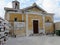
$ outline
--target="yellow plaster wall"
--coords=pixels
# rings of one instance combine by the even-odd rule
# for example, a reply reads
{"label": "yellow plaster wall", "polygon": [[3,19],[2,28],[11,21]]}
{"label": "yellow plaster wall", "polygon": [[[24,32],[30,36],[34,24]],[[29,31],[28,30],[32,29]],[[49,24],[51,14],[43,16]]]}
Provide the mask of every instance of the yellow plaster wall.
{"label": "yellow plaster wall", "polygon": [[14,21],[14,18],[17,18],[17,21],[21,22],[19,21],[22,20],[22,14],[15,13],[11,13],[9,14],[10,16],[9,20],[10,18],[10,22],[11,20]]}
{"label": "yellow plaster wall", "polygon": [[4,16],[6,17],[4,17],[6,21],[7,20],[8,22],[8,13],[7,14],[6,12]]}
{"label": "yellow plaster wall", "polygon": [[14,32],[15,35],[26,35],[26,31],[24,27],[23,29],[19,30],[12,30],[14,29],[10,30],[10,31],[11,36]]}
{"label": "yellow plaster wall", "polygon": [[14,23],[14,18],[17,18],[17,21],[20,22],[21,22],[22,18],[22,14],[14,13],[10,13],[9,16],[9,20],[8,20],[13,27]]}
{"label": "yellow plaster wall", "polygon": [[23,35],[24,34],[25,36],[26,32],[25,28],[24,28],[20,30],[16,30],[13,32],[17,35]]}
{"label": "yellow plaster wall", "polygon": [[54,31],[54,27],[52,23],[49,27],[46,27],[45,25],[45,29],[46,33],[52,33]]}
{"label": "yellow plaster wall", "polygon": [[24,20],[26,23],[26,14],[22,15],[24,16]]}
{"label": "yellow plaster wall", "polygon": [[[53,19],[52,16],[48,15],[46,17],[45,15],[45,22],[47,23],[52,23],[49,27],[46,27],[45,25],[45,29],[47,33],[49,32],[53,32],[54,30],[53,23]],[[50,22],[46,22],[48,19],[49,21]]]}
{"label": "yellow plaster wall", "polygon": [[[13,13],[8,14],[10,15],[10,19],[9,17],[10,20],[9,21],[13,27],[14,24],[14,18],[16,17],[18,22],[21,22],[22,18],[22,15],[24,14]],[[25,26],[24,28],[19,30],[15,30],[13,28],[11,31],[12,33],[12,30],[14,30],[14,32],[16,35],[22,35],[26,33],[26,31]],[[25,15],[24,18],[26,18]]]}
{"label": "yellow plaster wall", "polygon": [[43,21],[42,16],[30,14],[28,16],[28,28],[29,30],[33,30],[33,20],[37,19],[38,21],[38,25],[41,30],[43,27],[43,23],[42,25]]}
{"label": "yellow plaster wall", "polygon": [[30,11],[37,11],[35,12],[39,11],[38,12],[41,11],[41,10],[36,7],[34,7],[27,10]]}
{"label": "yellow plaster wall", "polygon": [[6,21],[7,19],[7,17],[6,19],[7,15],[6,13],[5,18]]}

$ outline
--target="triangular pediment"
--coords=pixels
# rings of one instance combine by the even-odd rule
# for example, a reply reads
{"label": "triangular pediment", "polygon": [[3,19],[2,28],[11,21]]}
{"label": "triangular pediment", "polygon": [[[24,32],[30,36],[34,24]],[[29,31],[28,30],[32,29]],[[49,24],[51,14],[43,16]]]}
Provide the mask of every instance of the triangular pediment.
{"label": "triangular pediment", "polygon": [[41,10],[37,7],[35,6],[36,7],[32,7],[28,9],[26,10],[28,11],[43,11]]}
{"label": "triangular pediment", "polygon": [[26,11],[30,11],[41,12],[39,11],[47,12],[44,10],[35,3],[31,6],[23,9]]}

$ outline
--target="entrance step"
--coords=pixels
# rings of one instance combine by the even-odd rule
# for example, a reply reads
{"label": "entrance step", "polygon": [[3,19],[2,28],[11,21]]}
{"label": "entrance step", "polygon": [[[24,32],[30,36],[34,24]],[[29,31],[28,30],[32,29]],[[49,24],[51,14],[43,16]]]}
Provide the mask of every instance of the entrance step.
{"label": "entrance step", "polygon": [[33,34],[33,36],[39,36],[39,34]]}
{"label": "entrance step", "polygon": [[30,34],[32,35],[28,35],[31,36],[39,36],[39,34]]}
{"label": "entrance step", "polygon": [[46,34],[38,33],[40,34],[31,34],[28,36],[41,36]]}

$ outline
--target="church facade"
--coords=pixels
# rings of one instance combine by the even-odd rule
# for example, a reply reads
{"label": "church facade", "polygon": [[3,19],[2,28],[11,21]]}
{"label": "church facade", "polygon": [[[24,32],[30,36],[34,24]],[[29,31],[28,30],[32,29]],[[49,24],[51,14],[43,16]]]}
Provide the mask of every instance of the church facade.
{"label": "church facade", "polygon": [[53,19],[54,15],[53,13],[49,13],[44,10],[35,3],[31,6],[23,9],[18,8],[21,7],[19,5],[20,3],[16,0],[14,1],[12,1],[12,8],[6,8],[8,7],[3,8],[5,9],[5,19],[10,23],[12,27],[10,31],[11,35],[15,34],[14,35],[24,36],[28,36],[33,34],[37,34],[44,33],[42,34],[50,33],[54,33],[54,17]]}

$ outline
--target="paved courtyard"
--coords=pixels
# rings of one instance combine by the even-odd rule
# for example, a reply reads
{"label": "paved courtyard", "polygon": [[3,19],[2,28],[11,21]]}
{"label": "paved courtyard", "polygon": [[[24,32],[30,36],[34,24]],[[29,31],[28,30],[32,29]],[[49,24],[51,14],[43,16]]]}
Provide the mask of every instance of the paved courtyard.
{"label": "paved courtyard", "polygon": [[31,36],[29,37],[22,37],[12,38],[10,37],[6,43],[5,45],[60,45],[60,37],[56,36]]}

